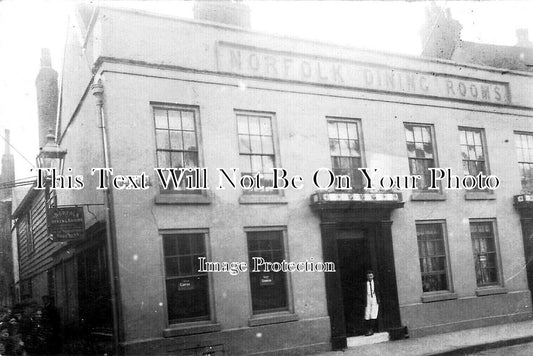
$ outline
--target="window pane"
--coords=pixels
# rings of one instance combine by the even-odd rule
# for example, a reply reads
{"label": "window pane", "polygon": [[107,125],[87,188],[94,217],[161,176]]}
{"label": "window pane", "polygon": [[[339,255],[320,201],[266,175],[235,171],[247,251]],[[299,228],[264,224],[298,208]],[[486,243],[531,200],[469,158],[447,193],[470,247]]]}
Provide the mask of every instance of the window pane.
{"label": "window pane", "polygon": [[194,113],[191,111],[181,111],[181,116],[182,120],[183,130],[194,131],[195,131],[194,117]]}
{"label": "window pane", "polygon": [[196,136],[194,132],[183,131],[184,150],[195,151],[197,150],[196,141]]}
{"label": "window pane", "polygon": [[262,144],[262,153],[265,154],[274,154],[274,150],[271,136],[264,136],[261,138]]}
{"label": "window pane", "polygon": [[171,168],[170,159],[170,153],[168,152],[162,151],[158,151],[157,154],[158,168]]}
{"label": "window pane", "polygon": [[248,120],[246,116],[237,115],[238,131],[238,133],[241,134],[247,134],[249,133],[248,128]]}
{"label": "window pane", "polygon": [[170,148],[168,131],[166,130],[156,130],[156,140],[157,148],[160,149],[168,149]]}
{"label": "window pane", "polygon": [[166,110],[156,109],[154,111],[155,127],[158,128],[164,129],[168,128],[167,115]]}
{"label": "window pane", "polygon": [[257,117],[252,116],[250,117],[249,118],[249,133],[252,135],[260,135],[259,120],[259,118]]}
{"label": "window pane", "polygon": [[195,152],[184,152],[183,156],[184,160],[183,165],[184,163],[184,167],[198,167],[198,162],[197,153]]}
{"label": "window pane", "polygon": [[250,137],[251,152],[254,153],[262,153],[261,142],[261,137],[259,136],[250,136],[249,139]]}
{"label": "window pane", "polygon": [[271,119],[268,117],[261,117],[260,120],[260,129],[261,135],[266,136],[272,136]]}
{"label": "window pane", "polygon": [[177,130],[181,130],[182,128],[180,115],[180,111],[174,110],[170,110],[168,111],[169,121],[169,128],[172,129]]}
{"label": "window pane", "polygon": [[249,140],[249,136],[245,135],[239,135],[239,145],[240,153],[251,153],[251,146]]}
{"label": "window pane", "polygon": [[243,173],[251,173],[252,171],[251,164],[251,160],[249,155],[240,155],[240,159],[239,157],[240,163],[240,168]]}
{"label": "window pane", "polygon": [[338,138],[337,123],[332,121],[329,121],[328,124],[328,134],[330,138]]}
{"label": "window pane", "polygon": [[170,137],[170,146],[172,150],[183,150],[183,145],[182,132],[180,131],[169,131]]}

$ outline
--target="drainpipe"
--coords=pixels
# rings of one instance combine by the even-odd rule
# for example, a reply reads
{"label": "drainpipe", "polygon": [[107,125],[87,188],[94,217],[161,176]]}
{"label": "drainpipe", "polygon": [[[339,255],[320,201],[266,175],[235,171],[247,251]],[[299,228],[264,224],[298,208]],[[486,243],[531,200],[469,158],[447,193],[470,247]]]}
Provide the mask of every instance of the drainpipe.
{"label": "drainpipe", "polygon": [[[109,187],[109,176],[106,172],[106,184],[108,188],[103,190],[104,196],[104,208],[106,216],[106,237],[108,269],[111,296],[113,320],[113,334],[115,355],[122,355],[121,344],[120,344],[123,339],[122,322],[121,324],[122,317],[118,269],[118,258],[116,242],[115,222],[115,218],[113,199],[113,189]],[[91,85],[91,90],[96,100],[97,113],[100,125],[104,160],[104,168],[111,168],[107,130],[104,109],[104,88],[100,78],[97,83]]]}

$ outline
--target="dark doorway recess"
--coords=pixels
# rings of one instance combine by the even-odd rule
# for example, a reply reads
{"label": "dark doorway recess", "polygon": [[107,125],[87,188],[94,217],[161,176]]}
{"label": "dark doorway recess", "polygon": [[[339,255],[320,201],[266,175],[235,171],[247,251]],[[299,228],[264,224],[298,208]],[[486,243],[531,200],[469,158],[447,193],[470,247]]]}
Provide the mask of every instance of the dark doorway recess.
{"label": "dark doorway recess", "polygon": [[361,290],[364,283],[366,269],[372,269],[380,285],[381,299],[378,321],[379,331],[388,331],[392,340],[407,337],[407,328],[401,325],[391,228],[392,228],[391,213],[393,209],[404,207],[402,202],[389,203],[365,202],[340,202],[333,201],[324,203],[310,205],[321,216],[321,232],[324,260],[334,262],[336,267],[336,273],[325,273],[328,310],[330,318],[333,350],[345,349],[348,336],[358,335],[362,333],[364,312],[364,294],[367,290]]}

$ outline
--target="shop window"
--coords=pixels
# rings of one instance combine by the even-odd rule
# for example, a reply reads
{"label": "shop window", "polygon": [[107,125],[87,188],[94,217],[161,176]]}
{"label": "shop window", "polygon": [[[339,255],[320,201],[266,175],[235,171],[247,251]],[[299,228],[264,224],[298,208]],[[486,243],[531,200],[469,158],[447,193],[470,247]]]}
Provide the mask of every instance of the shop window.
{"label": "shop window", "polygon": [[494,229],[494,221],[474,221],[470,220],[470,228],[473,250],[473,254],[475,266],[476,278],[478,287],[490,286],[499,284],[499,264],[497,246]]}
{"label": "shop window", "polygon": [[173,234],[163,235],[163,245],[165,264],[165,274],[167,298],[168,318],[170,324],[210,319],[209,280],[206,272],[198,272],[200,268],[199,261],[200,256],[206,258],[206,245],[205,241],[206,237],[206,233],[179,233]]}
{"label": "shop window", "polygon": [[517,151],[518,163],[519,168],[520,172],[522,189],[529,192],[533,192],[533,133],[515,133],[515,146]]}
{"label": "shop window", "polygon": [[444,222],[417,222],[416,226],[420,266],[421,270],[423,293],[443,291],[451,291],[448,263],[446,238],[445,233],[445,226]]}
{"label": "shop window", "polygon": [[335,175],[346,175],[350,177],[351,185],[354,190],[358,190],[362,189],[362,174],[358,170],[362,165],[362,147],[359,126],[359,122],[354,120],[336,119],[328,119],[328,129],[330,152],[332,163],[332,169]]}
{"label": "shop window", "polygon": [[253,314],[258,314],[288,310],[288,297],[287,272],[274,272],[271,270],[267,271],[265,267],[260,265],[256,261],[257,270],[254,270],[254,258],[262,258],[261,262],[269,263],[276,262],[282,262],[285,258],[284,233],[281,229],[277,231],[247,231],[247,238],[249,258],[252,305]]}
{"label": "shop window", "polygon": [[436,158],[433,135],[433,128],[431,125],[415,124],[405,124],[405,130],[407,147],[410,173],[412,175],[420,175],[421,179],[417,183],[417,188],[420,190],[428,190],[430,183],[430,171],[427,169],[436,167]]}
{"label": "shop window", "polygon": [[276,164],[276,157],[274,143],[273,131],[274,115],[266,113],[244,112],[238,111],[236,114],[239,146],[239,155],[241,175],[242,177],[246,176],[255,177],[259,172],[262,184],[260,188],[246,189],[242,192],[246,194],[255,193],[277,194],[272,188],[273,184],[273,173],[272,169]]}
{"label": "shop window", "polygon": [[484,133],[482,129],[460,127],[459,129],[463,168],[463,175],[469,175],[476,176],[479,174],[488,175],[484,138]]}
{"label": "shop window", "polygon": [[[153,113],[155,127],[157,162],[158,168],[195,168],[199,167],[199,149],[197,129],[199,113],[197,108],[185,106],[153,106]],[[178,188],[171,182],[167,189],[160,188],[162,193],[193,193],[200,194],[202,190],[189,189],[185,191],[186,181],[186,177],[196,174],[193,172],[185,172]]]}

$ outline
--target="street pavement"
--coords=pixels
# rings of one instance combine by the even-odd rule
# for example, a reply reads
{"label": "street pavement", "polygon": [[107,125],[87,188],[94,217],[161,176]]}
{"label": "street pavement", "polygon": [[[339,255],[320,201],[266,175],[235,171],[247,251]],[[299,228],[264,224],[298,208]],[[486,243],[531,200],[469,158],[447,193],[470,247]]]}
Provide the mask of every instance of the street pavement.
{"label": "street pavement", "polygon": [[[333,351],[320,354],[324,356],[382,356],[391,355],[396,356],[441,355],[516,355],[512,351],[522,352],[517,355],[533,355],[533,320],[465,330],[422,337],[381,343],[350,348],[343,351]],[[505,351],[506,348],[517,346],[509,351]],[[492,351],[501,353],[481,353]]]}
{"label": "street pavement", "polygon": [[470,355],[474,356],[497,356],[501,355],[524,356],[529,356],[533,355],[533,343],[525,343],[527,344],[522,344],[511,346],[494,349],[477,352]]}

